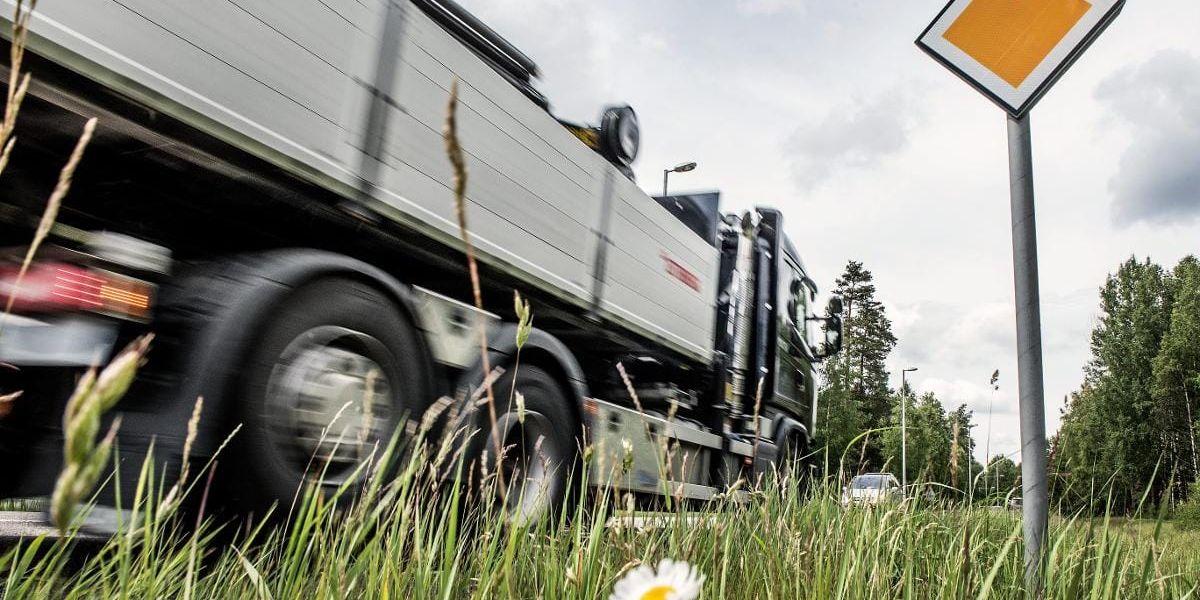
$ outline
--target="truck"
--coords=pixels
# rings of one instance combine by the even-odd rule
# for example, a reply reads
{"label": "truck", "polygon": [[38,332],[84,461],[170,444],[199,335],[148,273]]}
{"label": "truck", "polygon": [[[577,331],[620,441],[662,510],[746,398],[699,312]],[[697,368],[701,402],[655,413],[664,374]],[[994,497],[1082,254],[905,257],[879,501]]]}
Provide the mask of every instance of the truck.
{"label": "truck", "polygon": [[[595,125],[559,120],[537,87],[538,65],[502,36],[452,0],[89,0],[85,2],[45,0],[33,14],[23,69],[34,74],[16,126],[19,141],[3,178],[0,236],[6,262],[0,272],[0,298],[12,306],[0,331],[1,391],[22,391],[0,423],[0,498],[48,496],[62,461],[61,411],[80,374],[148,331],[156,338],[136,381],[107,419],[122,417],[113,462],[117,475],[96,496],[102,509],[132,497],[138,471],[146,460],[166,478],[185,460],[205,461],[220,449],[213,495],[231,507],[286,504],[310,478],[314,456],[327,462],[317,483],[329,490],[345,483],[373,451],[444,396],[464,402],[487,378],[477,332],[486,330],[488,366],[497,370],[493,421],[472,405],[451,412],[477,432],[472,453],[484,454],[490,441],[507,449],[513,514],[543,515],[567,496],[575,473],[589,473],[586,485],[704,500],[742,481],[800,465],[816,433],[816,364],[841,348],[841,300],[817,308],[817,287],[785,231],[783,212],[766,206],[723,215],[718,193],[648,196],[633,179],[641,131],[632,107],[606,107]],[[90,118],[99,123],[44,247],[18,282],[20,263],[61,165]],[[457,133],[469,178],[463,205],[478,267],[481,310],[474,301],[442,131],[450,90],[457,84]],[[518,349],[514,289],[533,306],[534,327]],[[189,456],[183,456],[189,418],[198,397],[204,398],[200,426]],[[664,443],[682,457],[661,468]]]}

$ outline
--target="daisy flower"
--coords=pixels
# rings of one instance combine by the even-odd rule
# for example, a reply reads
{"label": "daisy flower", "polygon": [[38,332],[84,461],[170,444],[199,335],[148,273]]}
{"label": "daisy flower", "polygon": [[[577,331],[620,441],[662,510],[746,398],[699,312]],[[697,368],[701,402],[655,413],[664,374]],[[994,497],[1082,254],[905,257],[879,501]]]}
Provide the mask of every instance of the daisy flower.
{"label": "daisy flower", "polygon": [[637,567],[616,583],[608,600],[694,600],[699,597],[705,576],[686,562],[664,559],[658,564],[657,570],[645,565]]}

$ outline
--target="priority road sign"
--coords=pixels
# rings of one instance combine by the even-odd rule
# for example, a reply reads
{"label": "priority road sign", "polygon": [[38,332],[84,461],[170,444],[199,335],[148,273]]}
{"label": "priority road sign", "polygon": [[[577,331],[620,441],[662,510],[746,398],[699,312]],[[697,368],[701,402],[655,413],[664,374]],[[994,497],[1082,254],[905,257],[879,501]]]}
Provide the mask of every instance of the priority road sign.
{"label": "priority road sign", "polygon": [[1029,110],[1120,12],[1125,0],[952,0],[918,38],[917,45],[1008,112],[1010,182],[1020,423],[1022,447],[1022,488],[1026,593],[1038,598],[1043,597],[1045,540],[1048,529],[1048,496],[1039,283],[1036,238],[1032,148]]}
{"label": "priority road sign", "polygon": [[918,38],[917,44],[934,58],[1002,107],[1013,117],[1022,117],[1071,65],[1118,14],[1126,0],[952,0]]}

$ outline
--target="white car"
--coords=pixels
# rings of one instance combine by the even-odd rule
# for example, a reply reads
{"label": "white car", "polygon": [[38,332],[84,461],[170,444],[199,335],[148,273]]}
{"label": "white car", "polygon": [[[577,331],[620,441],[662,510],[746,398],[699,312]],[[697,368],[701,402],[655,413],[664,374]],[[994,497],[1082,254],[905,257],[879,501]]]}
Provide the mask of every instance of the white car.
{"label": "white car", "polygon": [[861,505],[872,506],[887,502],[898,501],[902,496],[900,483],[895,476],[889,473],[868,473],[854,477],[848,486],[844,489],[841,500],[843,506]]}

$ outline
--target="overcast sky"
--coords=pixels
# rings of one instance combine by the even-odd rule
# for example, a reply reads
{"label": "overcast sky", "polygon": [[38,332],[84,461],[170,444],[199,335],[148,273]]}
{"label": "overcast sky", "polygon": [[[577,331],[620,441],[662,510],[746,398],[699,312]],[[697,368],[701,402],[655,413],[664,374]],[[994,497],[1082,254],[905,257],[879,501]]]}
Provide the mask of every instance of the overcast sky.
{"label": "overcast sky", "polygon": [[[939,0],[459,0],[537,61],[544,73],[540,86],[560,117],[593,123],[605,103],[630,103],[641,117],[643,146],[636,171],[643,186],[657,194],[663,168],[689,159],[699,162],[697,171],[673,176],[672,189],[721,189],[726,210],[767,203],[784,209],[788,231],[822,289],[828,290],[848,259],[861,260],[872,271],[900,342],[891,362],[897,386],[900,367],[919,366],[912,379],[918,391],[936,391],[948,408],[964,402],[975,410],[980,446],[988,436],[989,376],[998,367],[1001,387],[992,407],[992,454],[1018,451],[1016,368],[1005,116],[999,109],[920,52],[912,42],[945,3]],[[1170,266],[1186,254],[1200,251],[1200,2],[1194,0],[1131,1],[1114,24],[1035,109],[1032,116],[1040,251],[1046,399],[1050,431],[1057,429],[1063,397],[1079,386],[1103,278],[1131,254]]]}

